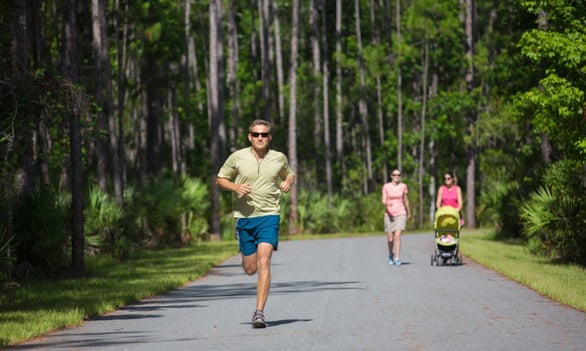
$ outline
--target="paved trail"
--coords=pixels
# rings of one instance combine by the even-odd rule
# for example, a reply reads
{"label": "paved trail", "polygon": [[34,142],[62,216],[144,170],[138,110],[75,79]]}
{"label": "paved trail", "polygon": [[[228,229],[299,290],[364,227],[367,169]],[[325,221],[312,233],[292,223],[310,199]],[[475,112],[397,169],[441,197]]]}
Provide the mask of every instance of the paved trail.
{"label": "paved trail", "polygon": [[255,303],[255,277],[247,277],[241,272],[239,256],[231,258],[212,270],[207,276],[168,294],[147,300],[86,323],[81,327],[60,331],[12,348],[16,350],[241,350],[269,351],[329,350],[478,350],[499,351],[522,350],[541,351],[564,350],[586,350],[586,314],[551,301],[523,286],[513,282],[464,258],[464,265],[455,267],[431,267],[430,261],[433,245],[432,235],[403,235],[403,267],[389,266],[386,261],[386,245],[384,236],[363,238],[282,242],[273,259],[273,285],[265,313],[269,326],[265,329],[251,329],[250,319]]}

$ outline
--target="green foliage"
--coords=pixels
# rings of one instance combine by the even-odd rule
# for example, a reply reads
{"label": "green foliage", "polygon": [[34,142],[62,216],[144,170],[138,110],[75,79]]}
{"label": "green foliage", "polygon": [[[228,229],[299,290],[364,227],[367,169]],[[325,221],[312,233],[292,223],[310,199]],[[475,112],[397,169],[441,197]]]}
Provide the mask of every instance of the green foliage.
{"label": "green foliage", "polygon": [[520,211],[523,229],[523,235],[532,242],[531,247],[540,253],[563,260],[586,265],[586,204],[585,167],[570,161],[563,161],[551,165],[545,173],[544,185],[531,194],[529,199],[522,204]]}
{"label": "green foliage", "polygon": [[104,192],[97,186],[92,186],[89,192],[89,199],[88,204],[84,210],[84,230],[86,242],[86,248],[93,249],[102,249],[108,252],[112,252],[116,256],[120,258],[128,258],[130,254],[130,250],[132,246],[132,240],[128,237],[130,233],[124,231],[126,225],[123,225],[124,211],[122,207],[117,203],[113,197]]}
{"label": "green foliage", "polygon": [[584,92],[578,88],[573,86],[566,80],[553,73],[541,81],[543,89],[533,89],[527,92],[522,96],[521,101],[524,106],[530,113],[534,114],[533,123],[535,127],[535,132],[543,132],[552,140],[558,143],[566,151],[568,155],[575,155],[578,151],[575,149],[576,143],[586,139],[586,122],[582,115],[582,110],[584,102]]}
{"label": "green foliage", "polygon": [[185,227],[182,234],[189,236],[190,240],[199,240],[208,232],[209,226],[207,218],[209,214],[210,204],[209,200],[210,196],[207,185],[199,179],[193,178],[184,178],[182,184],[183,189],[182,194],[182,202],[183,214],[185,222]]}
{"label": "green foliage", "polygon": [[[465,34],[459,1],[414,0],[402,4],[402,41],[396,40],[395,23],[387,23],[389,13],[382,3],[361,2],[362,63],[359,59],[353,3],[344,1],[344,18],[341,34],[341,77],[336,77],[333,1],[317,14],[325,16],[325,47],[320,47],[322,58],[330,64],[329,111],[331,144],[335,138],[336,79],[341,80],[343,164],[333,164],[334,197],[327,200],[324,191],[324,148],[313,141],[315,111],[325,116],[315,93],[324,82],[314,74],[311,53],[310,28],[300,28],[297,111],[297,145],[300,192],[301,227],[309,232],[376,229],[381,225],[378,194],[366,179],[364,138],[357,102],[365,97],[371,137],[374,183],[381,181],[383,165],[397,159],[397,73],[402,73],[402,166],[405,174],[415,174],[422,163],[430,175],[440,169],[456,169],[461,177],[466,166],[465,146],[478,147],[477,192],[482,193],[477,211],[482,223],[495,224],[503,235],[517,237],[520,229],[517,206],[540,184],[546,166],[540,156],[541,136],[546,135],[552,143],[552,159],[583,160],[586,153],[586,123],[584,119],[586,58],[585,1],[575,0],[534,0],[476,2],[475,58],[465,57]],[[174,108],[178,108],[180,138],[184,147],[181,151],[187,174],[207,180],[210,170],[206,78],[209,44],[208,2],[191,2],[190,28],[185,28],[182,2],[164,0],[156,2],[129,2],[114,11],[115,2],[108,2],[108,16],[115,14],[127,19],[123,31],[109,31],[110,47],[113,94],[122,98],[111,102],[125,134],[118,140],[126,153],[128,184],[135,184],[142,165],[139,125],[148,115],[140,109],[148,105],[156,116],[148,122],[161,121],[151,131],[168,132],[164,124]],[[32,60],[24,75],[15,74],[6,63],[0,87],[0,106],[4,107],[0,122],[1,192],[13,192],[16,169],[22,166],[22,155],[34,155],[35,169],[48,169],[48,183],[56,189],[69,162],[68,130],[63,118],[79,93],[95,94],[95,67],[90,40],[79,42],[80,86],[73,86],[56,75],[61,30],[51,11],[41,6],[42,27],[30,35],[44,39],[35,50],[44,60]],[[193,242],[205,237],[210,216],[208,186],[198,180],[162,175],[144,188],[128,188],[123,207],[92,188],[85,210],[87,243],[106,252],[122,252],[138,243],[169,244]],[[249,121],[258,117],[263,104],[257,8],[236,2],[226,7],[226,14],[234,10],[238,35],[237,92],[226,86],[225,112],[238,107],[238,115],[226,113],[227,147],[247,144],[245,129]],[[273,148],[285,151],[288,144],[287,116],[276,116],[276,89],[274,60],[271,65],[269,109],[275,120]],[[96,174],[96,148],[108,132],[99,128],[82,128],[88,180]],[[429,95],[424,154],[420,154],[424,49],[429,51]],[[284,73],[288,72],[291,28],[289,2],[279,2]],[[160,144],[162,167],[169,167],[171,149],[167,135],[161,134]],[[464,93],[463,74],[470,63],[474,65],[474,90]],[[414,189],[428,189],[430,176],[426,175],[422,184],[410,183],[413,210],[420,207]],[[5,63],[9,61],[12,35],[9,30],[1,35]],[[60,253],[65,262],[68,246],[41,245],[50,255]],[[221,216],[226,238],[234,237],[228,209]],[[287,229],[290,196],[283,196],[282,231]],[[378,109],[383,110],[384,145],[378,145]],[[191,35],[196,49],[187,56],[185,34]],[[91,33],[90,21],[80,21],[80,33]],[[85,127],[97,121],[85,113],[80,120]],[[546,15],[547,26],[535,30],[540,15]],[[481,116],[470,130],[466,117]],[[358,73],[363,67],[366,74],[364,91]],[[380,77],[382,106],[378,106],[377,85]],[[17,230],[32,225],[19,217]],[[308,3],[302,4],[300,16],[308,16]],[[54,224],[47,226],[41,221],[38,226],[51,231],[57,230]],[[555,196],[568,189],[554,190],[555,184],[547,184]],[[59,229],[67,233],[69,224],[64,218]],[[41,236],[36,229],[21,238]],[[422,197],[424,203],[432,202],[427,191]],[[368,9],[374,4],[373,18],[369,18]],[[5,20],[13,9],[6,5]],[[2,194],[2,199],[11,199],[12,194]],[[304,194],[317,189],[323,193]],[[79,19],[87,19],[87,10]]]}
{"label": "green foliage", "polygon": [[586,80],[586,25],[583,20],[579,20],[586,10],[586,6],[583,1],[564,1],[551,0],[547,1],[520,1],[529,12],[539,15],[544,14],[547,25],[546,29],[536,29],[524,32],[518,45],[522,53],[537,68],[546,74],[541,78],[539,88],[535,87],[520,95],[517,103],[526,111],[525,115],[529,116],[537,133],[545,133],[550,139],[558,144],[565,157],[580,159],[584,148],[580,147],[586,139],[586,122],[584,115]]}
{"label": "green foliage", "polygon": [[14,236],[9,236],[7,232],[6,228],[0,225],[0,284],[11,278],[13,266],[16,258],[16,246],[14,243]]}
{"label": "green foliage", "polygon": [[171,244],[185,244],[202,238],[207,232],[208,228],[207,219],[209,215],[209,191],[206,185],[200,180],[191,178],[171,179],[163,177],[149,181],[145,188],[140,191],[133,191],[131,202],[128,207],[133,219],[142,232],[142,240],[148,245]]}
{"label": "green foliage", "polygon": [[13,224],[13,232],[19,234],[15,235],[18,252],[18,263],[28,263],[39,272],[50,274],[56,273],[60,269],[68,265],[68,254],[70,250],[70,215],[70,200],[67,196],[58,194],[54,191],[46,190],[19,199],[15,205]]}
{"label": "green foliage", "polygon": [[[458,91],[442,92],[433,97],[429,102],[430,114],[433,118],[430,123],[430,128],[432,136],[439,144],[439,151],[442,155],[441,159],[449,159],[449,155],[455,149],[463,153],[465,147],[447,147],[449,146],[462,145],[466,142],[471,142],[465,140],[466,132],[466,118],[475,113],[477,103],[474,94]],[[450,149],[447,153],[445,149]]]}
{"label": "green foliage", "polygon": [[[384,232],[383,217],[384,213],[384,209],[381,203],[381,194],[378,192],[373,192],[366,196],[360,197],[352,202],[358,202],[357,206],[352,206],[352,212],[356,212],[355,214],[356,218],[353,223],[350,223],[354,232],[370,233],[377,232]],[[344,231],[344,228],[339,228],[343,231]]]}
{"label": "green foliage", "polygon": [[357,212],[351,201],[338,196],[333,196],[331,199],[316,192],[301,192],[299,198],[299,207],[298,205],[300,227],[303,232],[316,234],[327,233],[334,233],[346,230],[354,225],[353,219],[356,219]]}
{"label": "green foliage", "polygon": [[350,232],[374,232],[382,230],[382,214],[380,202],[380,194],[376,193],[372,193],[366,196],[350,197],[344,197],[340,195],[334,195],[330,200],[326,195],[315,192],[304,192],[300,192],[298,209],[300,228],[303,233],[310,234],[320,234]]}
{"label": "green foliage", "polygon": [[142,233],[140,236],[145,244],[152,246],[163,244],[181,243],[181,239],[180,235],[181,231],[181,217],[182,191],[180,183],[176,180],[172,179],[159,178],[150,180],[145,187],[139,190],[134,190],[132,200],[129,207],[136,224],[140,229]]}
{"label": "green foliage", "polygon": [[500,237],[517,237],[520,230],[518,208],[520,200],[520,187],[518,183],[512,181],[504,183],[492,182],[482,190],[480,198],[481,220],[490,226],[495,226],[497,233]]}

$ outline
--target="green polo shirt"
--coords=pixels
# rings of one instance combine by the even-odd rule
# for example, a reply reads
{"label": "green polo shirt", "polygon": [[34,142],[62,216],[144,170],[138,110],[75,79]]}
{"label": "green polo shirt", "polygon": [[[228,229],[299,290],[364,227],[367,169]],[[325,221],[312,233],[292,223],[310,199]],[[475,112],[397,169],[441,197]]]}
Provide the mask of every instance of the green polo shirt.
{"label": "green polo shirt", "polygon": [[218,178],[226,178],[232,180],[238,184],[246,183],[251,185],[252,189],[251,193],[245,196],[235,198],[234,203],[234,217],[238,218],[251,217],[255,217],[267,215],[280,215],[280,209],[279,200],[281,193],[279,186],[282,180],[285,180],[287,176],[294,174],[290,166],[286,157],[283,153],[270,149],[262,160],[257,161],[252,147],[242,149],[238,150],[231,154],[219,171]]}

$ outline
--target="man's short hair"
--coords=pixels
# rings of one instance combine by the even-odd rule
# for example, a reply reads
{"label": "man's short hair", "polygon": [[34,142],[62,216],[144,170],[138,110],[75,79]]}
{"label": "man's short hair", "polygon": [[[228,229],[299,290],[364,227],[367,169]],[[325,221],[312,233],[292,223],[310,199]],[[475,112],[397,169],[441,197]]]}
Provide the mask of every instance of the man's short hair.
{"label": "man's short hair", "polygon": [[260,125],[266,126],[269,130],[270,132],[271,127],[271,123],[268,121],[261,119],[256,119],[250,124],[249,128],[249,132],[251,132],[253,128],[254,127]]}

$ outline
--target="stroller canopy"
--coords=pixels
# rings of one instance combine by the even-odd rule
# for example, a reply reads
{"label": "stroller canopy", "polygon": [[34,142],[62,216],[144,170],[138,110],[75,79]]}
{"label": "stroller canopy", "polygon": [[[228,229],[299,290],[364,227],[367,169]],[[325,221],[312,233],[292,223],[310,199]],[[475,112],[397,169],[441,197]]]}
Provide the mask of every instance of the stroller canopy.
{"label": "stroller canopy", "polygon": [[459,231],[460,227],[460,216],[458,211],[454,208],[450,206],[443,206],[438,209],[435,215],[434,228],[437,230],[452,230]]}

